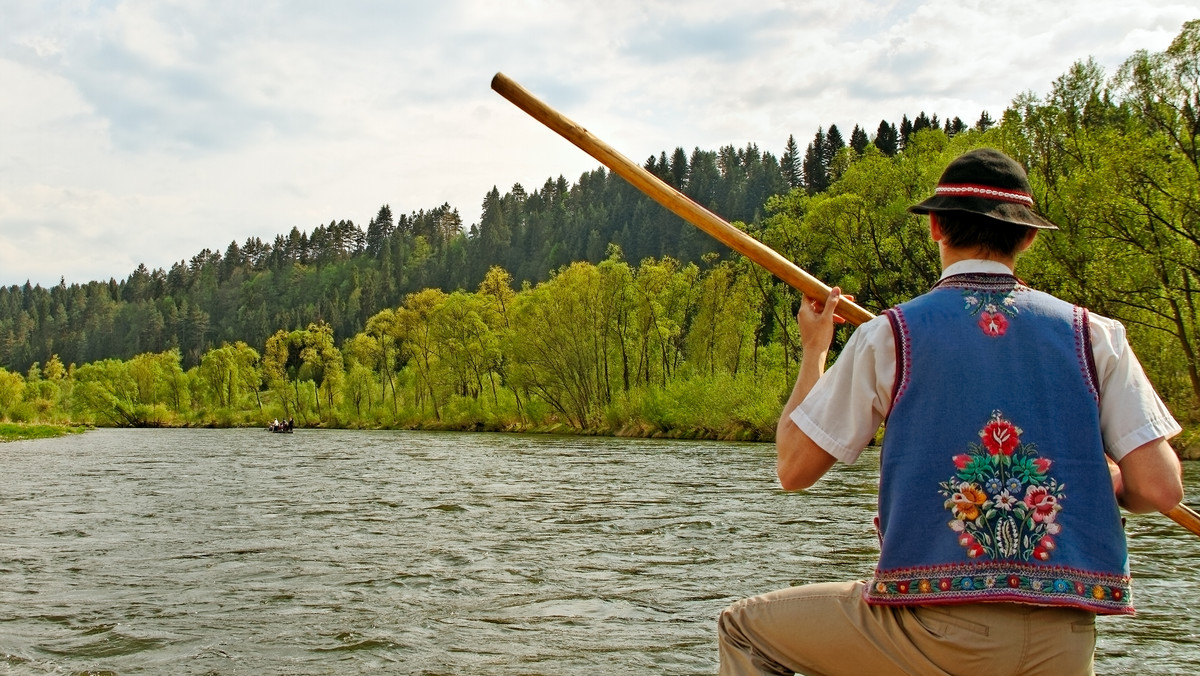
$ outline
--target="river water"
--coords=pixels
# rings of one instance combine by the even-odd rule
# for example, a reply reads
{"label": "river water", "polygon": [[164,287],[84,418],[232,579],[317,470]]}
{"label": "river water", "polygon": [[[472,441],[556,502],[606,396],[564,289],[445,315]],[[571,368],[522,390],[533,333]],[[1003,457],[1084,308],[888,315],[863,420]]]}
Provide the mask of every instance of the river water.
{"label": "river water", "polygon": [[[776,488],[770,445],[515,435],[301,430],[289,435],[253,430],[99,430],[78,437],[0,444],[0,674],[168,674],[713,674],[716,669],[715,615],[731,601],[786,585],[869,576],[877,550],[871,528],[876,465],[838,467],[812,491],[787,495]],[[1100,619],[1097,673],[1200,674],[1200,540],[1157,514],[1128,518],[1139,616]],[[1189,462],[1187,481],[1191,496],[1200,496],[1200,466]]]}

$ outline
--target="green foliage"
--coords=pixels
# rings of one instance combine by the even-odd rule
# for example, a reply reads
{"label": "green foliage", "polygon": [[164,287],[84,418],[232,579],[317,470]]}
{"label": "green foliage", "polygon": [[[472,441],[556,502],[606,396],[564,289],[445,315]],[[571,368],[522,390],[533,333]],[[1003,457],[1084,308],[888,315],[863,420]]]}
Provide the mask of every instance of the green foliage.
{"label": "green foliage", "polygon": [[756,374],[745,372],[736,375],[726,372],[709,375],[691,375],[674,379],[664,387],[650,386],[632,391],[613,404],[608,413],[609,425],[620,432],[649,436],[746,440],[773,440],[781,402],[775,397],[763,396],[763,392],[779,392],[787,388],[787,375],[778,370]]}
{"label": "green foliage", "polygon": [[15,407],[21,402],[25,384],[24,378],[18,373],[12,373],[0,367],[0,415],[11,420]]}
{"label": "green foliage", "polygon": [[[1177,413],[1193,417],[1200,392],[1200,320],[1195,301],[1200,282],[1200,167],[1197,155],[1200,45],[1200,21],[1191,21],[1164,54],[1137,53],[1108,80],[1093,61],[1080,62],[1058,80],[1045,100],[1027,94],[1007,113],[998,132],[1011,151],[1026,162],[1046,212],[1063,230],[1048,237],[1024,262],[1024,273],[1039,286],[1126,323],[1151,377],[1166,392]],[[1190,393],[1182,397],[1179,377],[1188,381]]]}
{"label": "green foliage", "polygon": [[260,358],[258,352],[239,340],[235,345],[226,344],[219,348],[212,349],[203,355],[199,368],[199,372],[206,387],[203,390],[206,403],[222,408],[239,407],[243,405],[248,397],[258,391],[262,378],[258,365]]}
{"label": "green foliage", "polygon": [[9,423],[0,423],[0,442],[36,439],[52,438],[86,431],[87,427],[81,426],[35,424],[32,425]]}
{"label": "green foliage", "polygon": [[602,409],[611,398],[611,375],[610,349],[615,343],[610,317],[616,299],[607,292],[600,269],[587,263],[576,263],[564,269],[550,280],[517,296],[512,311],[512,333],[504,350],[512,359],[508,380],[516,388],[534,394],[552,406],[568,425],[581,429],[597,426]]}
{"label": "green foliage", "polygon": [[178,390],[184,380],[178,366],[178,352],[156,354],[143,354],[130,361],[105,360],[82,366],[75,371],[71,413],[75,420],[102,425],[140,427],[169,425],[179,421],[167,403],[181,400]]}

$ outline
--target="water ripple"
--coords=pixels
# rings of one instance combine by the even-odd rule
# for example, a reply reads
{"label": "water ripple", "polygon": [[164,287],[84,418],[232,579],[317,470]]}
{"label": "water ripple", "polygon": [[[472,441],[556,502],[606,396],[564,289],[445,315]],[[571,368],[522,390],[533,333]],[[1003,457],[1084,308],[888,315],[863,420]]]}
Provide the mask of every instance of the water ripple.
{"label": "water ripple", "polygon": [[[491,674],[715,673],[715,616],[734,599],[791,584],[869,576],[877,553],[871,522],[876,481],[873,461],[837,470],[806,494],[788,494],[776,489],[770,445],[505,435],[303,430],[283,438],[253,430],[100,430],[78,437],[0,445],[0,649],[0,672],[11,674],[338,674],[342,673]],[[1200,633],[1189,628],[1200,578],[1200,541],[1157,516],[1132,516],[1128,523],[1139,616],[1102,619],[1097,672],[1200,673]],[[1188,467],[1190,488],[1198,490],[1197,468]]]}

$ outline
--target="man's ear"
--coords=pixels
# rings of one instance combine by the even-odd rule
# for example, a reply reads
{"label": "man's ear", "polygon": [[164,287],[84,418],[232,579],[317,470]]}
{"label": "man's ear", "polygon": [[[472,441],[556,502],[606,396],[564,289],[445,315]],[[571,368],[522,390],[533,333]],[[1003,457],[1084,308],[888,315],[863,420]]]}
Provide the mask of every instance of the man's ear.
{"label": "man's ear", "polygon": [[1030,227],[1029,231],[1018,247],[1017,251],[1022,252],[1028,249],[1034,242],[1038,234],[1039,229]]}
{"label": "man's ear", "polygon": [[934,242],[941,242],[944,237],[944,235],[941,229],[936,213],[937,212],[928,212],[930,232],[931,237]]}

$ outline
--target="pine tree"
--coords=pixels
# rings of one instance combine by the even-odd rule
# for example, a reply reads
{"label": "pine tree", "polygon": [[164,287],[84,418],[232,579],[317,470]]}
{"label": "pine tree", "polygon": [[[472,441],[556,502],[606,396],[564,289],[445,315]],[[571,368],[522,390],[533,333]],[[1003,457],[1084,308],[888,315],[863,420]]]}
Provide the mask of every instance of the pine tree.
{"label": "pine tree", "polygon": [[241,267],[244,263],[244,253],[238,245],[236,241],[231,241],[222,260],[219,272],[219,281],[223,282],[229,279],[235,269]]}
{"label": "pine tree", "polygon": [[802,159],[799,152],[798,146],[793,135],[789,135],[785,150],[780,160],[781,169],[786,180],[790,188],[794,189],[802,186],[803,180],[801,163]]}
{"label": "pine tree", "polygon": [[845,142],[836,124],[830,126],[826,135],[826,139],[823,154],[824,163],[827,171],[831,167],[838,152],[845,147]]}
{"label": "pine tree", "polygon": [[825,162],[826,138],[824,131],[819,127],[812,142],[807,146],[803,165],[805,186],[809,194],[814,194],[824,191],[829,186],[828,168]]}
{"label": "pine tree", "polygon": [[677,188],[681,190],[686,186],[686,182],[689,170],[687,154],[682,147],[677,147],[674,152],[670,164],[672,180],[672,184]]}
{"label": "pine tree", "polygon": [[366,234],[366,250],[372,258],[377,258],[386,246],[386,242],[391,235],[395,228],[390,205],[382,205],[377,214],[369,223]]}
{"label": "pine tree", "polygon": [[966,131],[968,126],[958,117],[956,116],[952,120],[947,118],[943,130],[946,135],[952,137],[959,133]]}
{"label": "pine tree", "polygon": [[870,143],[870,139],[864,130],[856,123],[851,133],[849,145],[858,155],[862,155]]}
{"label": "pine tree", "polygon": [[873,142],[876,147],[886,156],[895,156],[899,150],[898,132],[894,124],[889,123],[885,120],[881,120]]}

